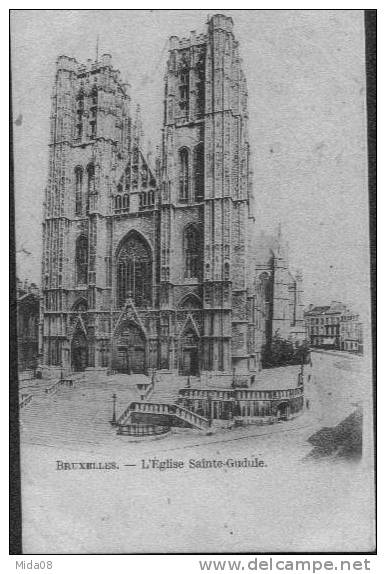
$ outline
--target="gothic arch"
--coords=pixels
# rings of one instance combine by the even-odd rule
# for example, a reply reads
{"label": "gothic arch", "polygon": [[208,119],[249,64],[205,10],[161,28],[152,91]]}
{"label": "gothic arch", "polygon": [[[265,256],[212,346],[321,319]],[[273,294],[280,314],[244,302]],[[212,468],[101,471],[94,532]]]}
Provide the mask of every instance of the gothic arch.
{"label": "gothic arch", "polygon": [[152,271],[153,257],[152,250],[148,242],[142,234],[135,230],[131,230],[120,242],[116,251],[116,285],[117,301],[118,307],[123,307],[126,301],[130,298],[133,300],[136,307],[147,307],[152,305],[152,285],[153,269]]}
{"label": "gothic arch", "polygon": [[73,371],[83,371],[87,368],[88,364],[88,343],[86,334],[84,326],[82,322],[78,321],[75,327],[71,340],[71,367]]}
{"label": "gothic arch", "polygon": [[204,142],[199,142],[194,149],[193,165],[194,175],[194,195],[195,201],[202,201],[204,196],[205,180],[205,167]]}
{"label": "gothic arch", "polygon": [[189,198],[189,194],[190,164],[190,150],[185,146],[178,149],[178,163],[179,185],[179,200],[183,202],[187,202]]}
{"label": "gothic arch", "polygon": [[178,303],[178,308],[181,309],[201,309],[202,307],[202,302],[201,300],[196,294],[192,293],[188,293],[188,294],[182,297]]}
{"label": "gothic arch", "polygon": [[83,170],[82,166],[78,165],[74,168],[75,182],[75,215],[80,216],[82,215],[83,207]]}
{"label": "gothic arch", "polygon": [[178,344],[178,357],[179,355],[178,363],[179,373],[182,375],[198,375],[200,370],[200,337],[199,332],[190,314],[185,322],[180,334]]}
{"label": "gothic arch", "polygon": [[145,374],[147,372],[148,356],[148,343],[146,335],[141,325],[131,319],[123,319],[117,327],[114,338],[113,367],[115,370],[129,374],[137,374],[141,373]]}
{"label": "gothic arch", "polygon": [[86,298],[82,297],[81,297],[76,300],[71,309],[73,311],[77,311],[79,312],[88,310],[88,303]]}
{"label": "gothic arch", "polygon": [[92,194],[95,193],[95,166],[93,162],[90,162],[87,166],[86,170],[87,172],[87,190],[88,194]]}

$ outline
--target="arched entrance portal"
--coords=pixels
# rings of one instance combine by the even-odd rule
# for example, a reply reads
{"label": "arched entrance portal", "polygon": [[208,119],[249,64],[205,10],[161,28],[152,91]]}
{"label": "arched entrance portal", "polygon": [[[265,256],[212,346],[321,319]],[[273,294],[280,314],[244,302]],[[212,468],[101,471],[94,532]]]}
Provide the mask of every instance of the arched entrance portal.
{"label": "arched entrance portal", "polygon": [[126,323],[119,329],[116,340],[114,358],[114,369],[120,372],[131,374],[146,373],[147,369],[146,362],[146,339],[141,329],[133,323]]}
{"label": "arched entrance portal", "polygon": [[73,371],[83,371],[86,369],[88,362],[88,352],[87,339],[83,331],[77,330],[74,335],[71,344],[71,363]]}
{"label": "arched entrance portal", "polygon": [[181,338],[180,351],[179,372],[183,375],[199,375],[199,339],[196,333],[192,329],[185,332]]}

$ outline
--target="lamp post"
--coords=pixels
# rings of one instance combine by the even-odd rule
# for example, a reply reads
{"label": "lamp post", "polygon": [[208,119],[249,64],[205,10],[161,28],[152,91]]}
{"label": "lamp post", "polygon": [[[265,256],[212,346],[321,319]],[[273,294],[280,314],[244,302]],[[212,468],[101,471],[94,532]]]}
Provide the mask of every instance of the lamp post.
{"label": "lamp post", "polygon": [[111,421],[110,421],[112,425],[116,425],[116,402],[117,396],[115,393],[112,395],[113,403],[113,412]]}
{"label": "lamp post", "polygon": [[208,425],[210,429],[212,426],[212,395],[210,391],[208,394],[208,411],[209,409],[208,418]]}

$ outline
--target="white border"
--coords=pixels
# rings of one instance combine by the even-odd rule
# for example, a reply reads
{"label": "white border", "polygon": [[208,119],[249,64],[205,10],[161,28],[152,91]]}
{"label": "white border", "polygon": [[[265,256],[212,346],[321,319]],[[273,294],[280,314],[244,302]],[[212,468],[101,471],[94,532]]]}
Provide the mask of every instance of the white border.
{"label": "white border", "polygon": [[[182,570],[187,574],[200,572],[198,565],[199,556],[179,555],[155,556],[93,556],[52,556],[54,567],[52,572],[86,572],[105,573],[108,568],[124,572],[165,572],[180,574]],[[352,560],[370,559],[371,572],[377,573],[386,572],[385,543],[386,538],[385,523],[385,464],[383,460],[383,439],[386,435],[385,428],[385,417],[380,407],[378,426],[378,556],[367,555],[359,556],[352,556]],[[3,158],[3,183],[0,208],[2,220],[0,227],[1,267],[3,278],[1,300],[5,308],[7,297],[7,283],[5,278],[8,267],[8,228],[7,223],[8,211],[7,184],[5,180],[8,176],[8,154],[5,139],[8,132],[7,101],[4,89],[1,93],[3,112],[2,116],[3,152],[0,157]],[[3,78],[3,85],[7,83],[8,55],[8,32],[9,9],[31,9],[29,2],[12,2],[0,8],[0,35]],[[110,2],[108,6],[96,0],[78,3],[67,8],[61,3],[44,0],[38,4],[38,9],[144,9],[142,2]],[[17,557],[8,555],[8,514],[3,509],[1,522],[0,553],[0,567],[3,572],[17,572],[15,565]],[[295,8],[283,2],[272,0],[269,4],[269,9],[365,9],[364,3],[355,1],[347,2],[334,2],[334,6],[327,6],[320,2],[310,1],[299,7]],[[385,192],[383,167],[385,163],[384,144],[384,112],[381,104],[379,123],[380,129],[379,157],[382,158],[380,172],[379,212],[384,214]],[[7,392],[3,393],[0,434],[2,443],[3,460],[8,461],[8,416]],[[182,9],[198,9],[200,4],[186,0],[184,2],[152,3],[152,9]],[[1,334],[2,365],[7,365],[8,349],[8,334],[5,312],[2,316],[3,327]],[[385,33],[382,9],[378,13],[379,54],[385,54]],[[382,364],[378,374],[378,404],[382,406],[385,402],[385,385]],[[8,509],[7,467],[1,475],[2,479],[3,508]],[[385,102],[383,64],[379,66],[379,102]],[[250,2],[237,3],[237,9],[266,9],[264,5]],[[212,11],[235,9],[235,4],[224,0]],[[385,316],[385,304],[379,296],[379,325],[385,324],[382,320]],[[379,234],[380,254],[385,243],[385,225],[380,225]],[[329,555],[307,555],[304,559],[325,561],[329,559]],[[349,559],[350,555],[333,555],[330,560]],[[32,556],[33,561],[48,560],[49,556]],[[367,9],[378,9],[377,2],[372,2]],[[290,555],[288,559],[302,559],[301,555]],[[383,340],[381,332],[380,347],[383,350]],[[382,265],[378,276],[383,279]],[[4,379],[7,379],[7,370],[3,370]],[[221,555],[214,555],[213,559],[221,559]],[[212,557],[208,555],[201,558],[208,560]],[[22,559],[29,560],[26,554]],[[235,558],[243,559],[242,554]],[[230,555],[224,559],[233,559]]]}

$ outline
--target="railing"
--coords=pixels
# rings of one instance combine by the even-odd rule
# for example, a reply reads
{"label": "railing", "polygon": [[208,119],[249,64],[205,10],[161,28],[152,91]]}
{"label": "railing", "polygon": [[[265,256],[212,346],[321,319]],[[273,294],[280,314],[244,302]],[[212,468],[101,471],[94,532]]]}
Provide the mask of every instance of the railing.
{"label": "railing", "polygon": [[284,398],[292,398],[303,395],[303,386],[289,389],[267,390],[245,389],[224,390],[210,389],[198,389],[186,388],[180,389],[179,394],[181,398],[192,399],[201,399],[208,400],[209,396],[212,400],[230,401],[239,400],[272,400]]}
{"label": "railing", "polygon": [[[213,404],[217,402],[229,404],[234,402],[234,408],[231,409],[233,413],[242,413],[241,416],[269,416],[271,407],[270,405],[263,408],[264,412],[260,412],[259,404],[255,401],[261,401],[266,404],[270,402],[286,399],[295,399],[303,396],[303,386],[295,388],[272,390],[260,390],[242,389],[226,390],[204,389],[180,389],[180,399],[195,400],[204,400]],[[203,416],[190,409],[192,405],[188,405],[189,409],[178,404],[156,402],[136,401],[129,404],[125,410],[120,416],[117,421],[117,426],[121,426],[125,424],[132,413],[138,413],[158,415],[167,415],[176,417],[194,427],[201,429],[205,429],[209,427],[209,420]],[[258,414],[252,415],[251,409],[258,410]]]}
{"label": "railing", "polygon": [[120,435],[140,437],[165,434],[170,431],[170,427],[166,426],[138,423],[132,423],[125,425],[120,425],[117,434]]}
{"label": "railing", "polygon": [[115,424],[118,426],[122,425],[130,415],[131,411],[131,408],[133,403],[130,403],[126,409],[124,411],[118,418]]}
{"label": "railing", "polygon": [[189,410],[185,408],[176,405],[176,409],[175,414],[180,418],[201,429],[209,427],[209,423],[208,419]]}
{"label": "railing", "polygon": [[134,409],[137,412],[142,412],[156,414],[174,414],[175,405],[167,403],[161,403],[139,402],[133,402],[130,404],[130,408],[133,412]]}
{"label": "railing", "polygon": [[74,385],[74,380],[71,378],[64,378],[62,379],[61,380],[62,386],[73,387]]}
{"label": "railing", "polygon": [[241,400],[275,400],[285,398],[294,398],[303,395],[303,385],[298,387],[289,389],[267,390],[255,390],[247,389],[249,390],[239,389],[235,390],[235,399],[240,401]]}
{"label": "railing", "polygon": [[19,408],[21,409],[28,405],[32,400],[33,399],[33,395],[29,394],[22,394],[21,397],[21,401],[19,404]]}
{"label": "railing", "polygon": [[57,381],[52,385],[51,386],[46,388],[45,391],[46,394],[53,394],[57,392],[61,386],[73,387],[74,383],[73,379],[65,378],[67,379],[60,379]]}
{"label": "railing", "polygon": [[118,426],[123,424],[129,414],[134,413],[154,414],[175,416],[192,425],[200,429],[209,427],[209,423],[207,419],[183,407],[174,404],[164,403],[136,402],[132,402],[126,409],[119,418],[117,422]]}
{"label": "railing", "polygon": [[212,389],[203,389],[187,388],[183,388],[179,390],[179,395],[184,398],[189,399],[208,399],[209,395],[213,400],[234,400],[235,392],[234,390],[228,390],[220,389],[222,390]]}

